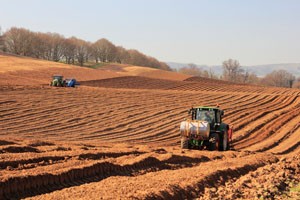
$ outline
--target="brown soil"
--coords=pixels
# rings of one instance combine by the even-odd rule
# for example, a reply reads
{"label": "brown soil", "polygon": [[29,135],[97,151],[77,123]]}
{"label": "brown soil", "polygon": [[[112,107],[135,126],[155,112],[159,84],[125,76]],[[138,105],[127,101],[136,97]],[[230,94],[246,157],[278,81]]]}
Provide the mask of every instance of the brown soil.
{"label": "brown soil", "polygon": [[[285,191],[299,182],[300,126],[300,90],[234,84],[226,82],[207,79],[190,78],[185,81],[155,74],[151,77],[151,70],[146,70],[147,76],[121,73],[129,72],[140,73],[140,68],[128,69],[124,66],[97,70],[73,67],[69,68],[62,65],[60,72],[66,76],[72,75],[82,82],[81,86],[74,88],[53,88],[46,85],[50,75],[56,71],[55,67],[46,68],[18,69],[1,73],[0,90],[0,199],[18,199],[22,198],[37,199],[195,199],[280,199]],[[218,152],[191,150],[182,151],[179,147],[179,122],[188,117],[187,110],[193,105],[215,105],[219,104],[225,111],[224,121],[234,126],[233,144],[231,150],[226,152]],[[31,64],[39,60],[25,60],[26,66]],[[20,57],[2,56],[12,59],[27,59]],[[12,66],[16,61],[10,61]]]}
{"label": "brown soil", "polygon": [[280,161],[272,164],[261,167],[254,171],[242,176],[238,179],[232,180],[227,181],[224,186],[217,187],[206,188],[204,194],[198,199],[287,199],[287,196],[282,196],[287,189],[295,184],[300,182],[300,156],[298,155],[293,157],[281,159]]}
{"label": "brown soil", "polygon": [[191,77],[192,76],[177,73],[175,72],[161,70],[152,68],[136,66],[120,64],[109,64],[100,68],[106,70],[113,71],[117,73],[122,76],[138,76],[150,78],[164,79],[169,80],[173,80],[182,81]]}

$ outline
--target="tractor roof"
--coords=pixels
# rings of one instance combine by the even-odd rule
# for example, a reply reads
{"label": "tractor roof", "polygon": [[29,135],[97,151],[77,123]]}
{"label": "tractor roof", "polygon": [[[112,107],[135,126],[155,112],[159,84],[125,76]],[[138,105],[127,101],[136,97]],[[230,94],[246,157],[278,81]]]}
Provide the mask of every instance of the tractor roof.
{"label": "tractor roof", "polygon": [[213,109],[222,110],[218,107],[206,106],[193,106],[193,108],[198,108],[209,109]]}

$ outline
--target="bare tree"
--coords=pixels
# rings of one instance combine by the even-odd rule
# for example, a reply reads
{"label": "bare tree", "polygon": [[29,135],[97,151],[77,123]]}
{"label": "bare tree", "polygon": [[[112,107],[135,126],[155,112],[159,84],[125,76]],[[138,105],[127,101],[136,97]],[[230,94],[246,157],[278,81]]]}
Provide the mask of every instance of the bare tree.
{"label": "bare tree", "polygon": [[300,77],[298,77],[296,81],[294,83],[293,87],[300,89]]}
{"label": "bare tree", "polygon": [[118,49],[119,49],[121,61],[123,63],[135,65],[148,67],[161,69],[171,71],[171,69],[166,63],[158,61],[158,60],[152,57],[144,55],[144,54],[136,50],[130,49],[132,50],[126,50],[119,47]]}
{"label": "bare tree", "polygon": [[266,85],[280,87],[286,87],[290,88],[292,87],[295,80],[295,76],[294,76],[290,73],[285,70],[276,70],[268,74],[262,79],[262,83]]}
{"label": "bare tree", "polygon": [[32,50],[31,57],[37,58],[40,59],[46,59],[44,58],[46,50],[46,46],[44,45],[45,43],[43,41],[43,33],[34,33],[34,40],[32,42],[33,49]]}
{"label": "bare tree", "polygon": [[92,56],[95,60],[96,63],[100,62],[99,61],[99,55],[100,53],[97,45],[96,42],[92,44],[91,47],[91,52]]}
{"label": "bare tree", "polygon": [[75,64],[76,45],[76,40],[73,38],[69,38],[64,40],[64,45],[65,49],[64,47],[63,57],[65,58],[65,62],[68,64]]}
{"label": "bare tree", "polygon": [[4,51],[4,36],[3,35],[1,25],[0,27],[0,51]]}
{"label": "bare tree", "polygon": [[130,55],[126,49],[120,46],[117,47],[116,62],[121,63],[129,63],[130,57]]}
{"label": "bare tree", "polygon": [[18,55],[29,56],[31,55],[32,51],[32,49],[33,33],[28,30],[23,28],[19,28],[13,27],[4,34],[5,42],[5,48],[10,52]]}
{"label": "bare tree", "polygon": [[116,56],[117,52],[117,48],[111,42],[106,39],[101,39],[92,44],[92,49],[93,55],[96,60],[97,63],[99,59],[102,62],[110,62],[115,61]]}
{"label": "bare tree", "polygon": [[60,61],[63,56],[64,48],[64,42],[65,38],[63,36],[56,33],[48,33],[48,41],[47,39],[48,45],[48,49],[50,57],[50,60],[58,62],[59,61]]}
{"label": "bare tree", "polygon": [[181,73],[189,75],[202,77],[203,76],[203,72],[202,71],[196,64],[190,63],[187,67],[183,67],[178,70],[179,73]]}
{"label": "bare tree", "polygon": [[172,71],[172,68],[171,70],[170,66],[163,62],[159,62],[159,67],[157,68],[161,68],[160,69],[168,71]]}
{"label": "bare tree", "polygon": [[228,81],[239,82],[240,82],[240,76],[244,71],[241,67],[239,62],[237,60],[229,59],[223,62],[223,79]]}
{"label": "bare tree", "polygon": [[74,54],[74,58],[76,58],[79,65],[82,66],[86,60],[87,55],[88,57],[88,53],[89,43],[83,40],[79,39],[75,37],[71,37],[73,38],[70,38],[71,43],[74,45],[75,49]]}
{"label": "bare tree", "polygon": [[218,79],[218,76],[217,76],[212,68],[213,67],[210,67],[208,72],[209,76],[209,78],[214,79]]}
{"label": "bare tree", "polygon": [[243,83],[254,84],[259,84],[260,82],[260,80],[255,73],[251,72],[246,72],[247,74],[245,80],[244,78],[245,82]]}

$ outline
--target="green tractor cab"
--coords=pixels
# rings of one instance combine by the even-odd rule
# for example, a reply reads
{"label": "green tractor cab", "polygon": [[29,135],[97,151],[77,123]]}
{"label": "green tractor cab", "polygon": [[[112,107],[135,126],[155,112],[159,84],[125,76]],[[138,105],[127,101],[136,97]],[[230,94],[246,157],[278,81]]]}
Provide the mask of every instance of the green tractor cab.
{"label": "green tractor cab", "polygon": [[63,76],[59,75],[54,75],[52,78],[52,80],[50,84],[50,86],[59,87],[63,87],[65,86],[65,82]]}
{"label": "green tractor cab", "polygon": [[204,149],[224,151],[229,149],[231,141],[232,135],[232,128],[227,124],[222,122],[222,118],[225,112],[218,107],[200,106],[192,107],[189,111],[190,116],[191,114],[191,119],[181,122],[180,126],[181,138],[181,149]]}

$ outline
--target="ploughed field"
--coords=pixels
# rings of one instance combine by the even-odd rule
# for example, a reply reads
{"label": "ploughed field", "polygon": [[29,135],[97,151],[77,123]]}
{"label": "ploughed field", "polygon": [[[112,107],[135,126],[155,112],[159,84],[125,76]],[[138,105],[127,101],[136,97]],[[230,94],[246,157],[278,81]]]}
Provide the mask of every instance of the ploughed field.
{"label": "ploughed field", "polygon": [[[272,199],[286,199],[290,194],[282,194],[300,180],[300,113],[300,91],[295,89],[284,89],[245,85],[238,85],[226,82],[200,78],[186,77],[180,80],[172,74],[161,76],[155,70],[155,78],[152,72],[135,75],[116,73],[116,67],[110,73],[107,68],[102,72],[106,75],[101,77],[102,70],[98,70],[89,78],[87,70],[83,72],[81,84],[78,88],[50,88],[45,81],[34,84],[26,84],[1,82],[0,91],[0,199],[20,198],[39,199],[202,199],[253,199],[257,198]],[[180,150],[179,123],[188,117],[187,111],[192,105],[220,105],[225,111],[224,121],[234,126],[233,144],[230,151],[218,152],[191,150]],[[35,72],[15,71],[14,76],[33,79]],[[37,74],[49,73],[53,73],[53,69],[41,69]],[[12,76],[12,72],[2,72],[1,77]],[[299,198],[299,194],[295,193],[288,198]],[[76,69],[80,78],[80,69]],[[101,78],[97,79],[96,72]]]}

